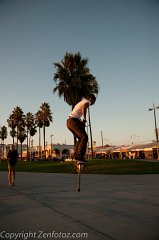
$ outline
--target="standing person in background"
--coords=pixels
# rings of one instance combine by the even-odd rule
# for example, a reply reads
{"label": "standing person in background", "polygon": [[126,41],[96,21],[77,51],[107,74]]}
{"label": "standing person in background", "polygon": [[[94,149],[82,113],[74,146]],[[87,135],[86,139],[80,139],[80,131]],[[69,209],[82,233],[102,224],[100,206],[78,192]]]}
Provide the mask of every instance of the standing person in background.
{"label": "standing person in background", "polygon": [[16,165],[18,157],[18,151],[16,150],[14,145],[10,145],[10,149],[8,153],[7,158],[9,160],[8,163],[8,183],[10,187],[11,185],[12,183],[12,186],[15,186],[15,177]]}
{"label": "standing person in background", "polygon": [[84,156],[86,152],[87,144],[88,140],[88,136],[85,130],[85,123],[87,122],[86,117],[87,110],[89,106],[94,104],[96,100],[96,98],[94,94],[90,94],[88,98],[89,99],[84,98],[78,103],[76,104],[74,108],[70,114],[68,119],[67,122],[67,126],[68,128],[78,140],[75,147],[75,151],[74,156],[75,160],[83,162],[85,162],[84,157]]}

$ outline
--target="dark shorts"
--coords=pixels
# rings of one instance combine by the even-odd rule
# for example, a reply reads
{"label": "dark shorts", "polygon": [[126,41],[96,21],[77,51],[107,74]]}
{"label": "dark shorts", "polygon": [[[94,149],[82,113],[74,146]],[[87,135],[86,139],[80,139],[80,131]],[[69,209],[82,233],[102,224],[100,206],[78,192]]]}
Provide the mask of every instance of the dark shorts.
{"label": "dark shorts", "polygon": [[16,165],[16,161],[9,161],[9,165],[11,166],[15,166]]}

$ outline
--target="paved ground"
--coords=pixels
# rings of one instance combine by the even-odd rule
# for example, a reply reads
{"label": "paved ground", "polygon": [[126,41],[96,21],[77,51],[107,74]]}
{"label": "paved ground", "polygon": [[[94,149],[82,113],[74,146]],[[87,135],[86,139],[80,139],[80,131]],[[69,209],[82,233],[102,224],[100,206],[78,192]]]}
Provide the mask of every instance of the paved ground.
{"label": "paved ground", "polygon": [[[7,184],[7,172],[0,172],[0,239],[70,239],[107,240],[111,239],[118,240],[159,240],[159,175],[136,175],[124,176],[102,175],[82,175],[82,187],[81,192],[76,192],[77,175],[69,174],[16,173],[16,186],[9,188]],[[85,233],[88,235],[83,235]]]}

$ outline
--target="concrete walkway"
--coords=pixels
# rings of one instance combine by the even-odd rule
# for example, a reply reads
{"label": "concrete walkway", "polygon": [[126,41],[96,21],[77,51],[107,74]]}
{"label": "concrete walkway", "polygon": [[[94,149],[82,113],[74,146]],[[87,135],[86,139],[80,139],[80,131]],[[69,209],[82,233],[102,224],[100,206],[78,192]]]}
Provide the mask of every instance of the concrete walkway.
{"label": "concrete walkway", "polygon": [[105,175],[82,175],[82,187],[81,192],[76,192],[77,179],[77,175],[71,174],[55,174],[33,173],[16,173],[16,187],[8,187],[7,182],[7,172],[0,172],[0,239],[71,239],[106,240],[112,239],[117,240],[159,240],[159,175],[131,175],[127,176]]}

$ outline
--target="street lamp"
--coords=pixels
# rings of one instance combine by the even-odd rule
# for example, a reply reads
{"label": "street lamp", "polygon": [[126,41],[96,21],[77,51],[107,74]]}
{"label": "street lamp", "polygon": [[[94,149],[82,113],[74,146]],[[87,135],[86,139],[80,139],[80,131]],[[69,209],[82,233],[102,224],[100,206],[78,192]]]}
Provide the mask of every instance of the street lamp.
{"label": "street lamp", "polygon": [[101,135],[102,145],[102,149],[103,147],[103,132],[101,130]]}
{"label": "street lamp", "polygon": [[159,155],[158,144],[158,132],[156,118],[156,114],[155,109],[159,109],[159,106],[155,107],[154,102],[153,104],[153,108],[149,108],[148,112],[149,111],[153,111],[152,110],[154,111],[154,115],[155,129],[156,140],[157,148],[157,159],[159,159]]}

